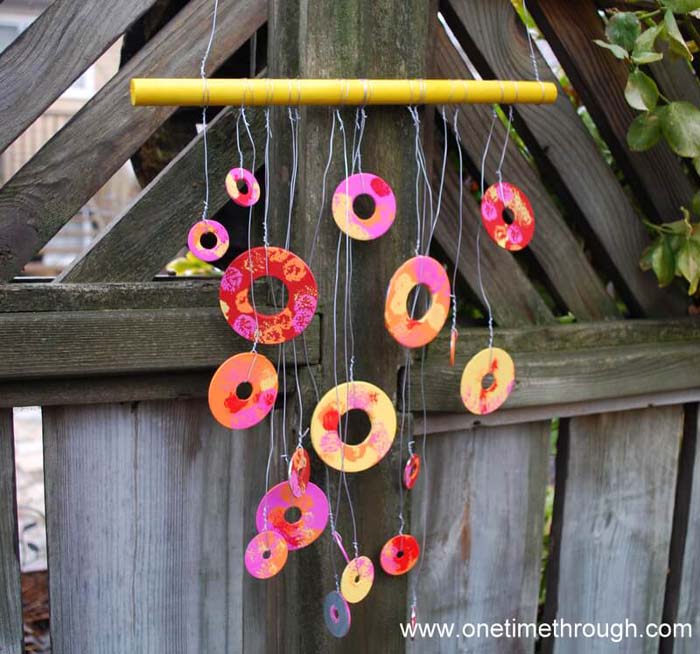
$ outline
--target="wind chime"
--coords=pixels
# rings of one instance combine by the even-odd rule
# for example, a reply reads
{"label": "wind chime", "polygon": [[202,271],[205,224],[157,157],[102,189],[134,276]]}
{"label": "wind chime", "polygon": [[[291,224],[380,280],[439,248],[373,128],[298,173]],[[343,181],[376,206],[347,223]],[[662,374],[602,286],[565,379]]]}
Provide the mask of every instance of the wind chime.
{"label": "wind chime", "polygon": [[[510,104],[506,135],[494,185],[485,189],[484,168],[498,118],[494,111],[481,165],[481,221],[490,239],[510,252],[525,248],[534,235],[535,219],[529,200],[521,190],[501,178],[511,123],[513,103],[552,104],[558,95],[555,85],[540,81],[530,40],[536,81],[206,79],[205,68],[215,33],[217,4],[215,0],[211,36],[201,63],[199,79],[132,79],[131,94],[133,105],[202,106],[205,194],[202,218],[191,227],[187,240],[190,251],[202,261],[217,261],[228,251],[230,239],[226,227],[208,217],[209,191],[206,109],[210,106],[240,106],[236,127],[238,162],[222,181],[233,203],[248,209],[248,249],[229,263],[220,282],[219,301],[225,320],[237,334],[252,343],[250,351],[233,355],[219,366],[211,379],[208,398],[213,417],[227,428],[241,431],[262,422],[274,409],[278,393],[280,370],[286,375],[285,343],[292,343],[300,411],[297,443],[288,461],[287,479],[269,488],[270,465],[274,443],[274,420],[270,421],[271,437],[266,476],[266,492],[259,502],[255,520],[257,533],[245,549],[245,567],[252,576],[264,580],[281,572],[291,552],[316,542],[330,521],[331,542],[338,546],[346,565],[322,603],[325,622],[332,635],[343,638],[351,627],[350,604],[362,601],[371,590],[375,575],[372,559],[360,554],[356,521],[345,474],[360,473],[379,463],[391,449],[397,433],[403,453],[406,422],[404,413],[399,426],[392,401],[380,387],[354,378],[354,340],[349,298],[352,282],[352,249],[354,244],[383,237],[400,213],[390,181],[362,169],[361,147],[366,117],[365,107],[372,105],[407,105],[414,123],[416,171],[416,239],[413,255],[398,268],[389,282],[385,302],[385,328],[406,351],[406,372],[401,390],[403,407],[410,392],[411,352],[421,349],[421,390],[424,414],[423,371],[425,348],[441,331],[451,311],[450,366],[455,366],[457,334],[456,265],[451,282],[442,264],[430,256],[431,240],[440,216],[448,147],[448,119],[442,108],[444,143],[440,184],[435,203],[422,142],[418,105],[471,103]],[[333,303],[333,346],[337,352],[340,255],[345,245],[344,345],[345,381],[339,379],[336,356],[333,362],[334,386],[321,396],[312,377],[317,402],[306,430],[303,420],[295,340],[300,336],[306,356],[305,331],[312,321],[318,304],[318,288],[312,269],[315,238],[306,261],[289,249],[298,156],[298,105],[354,105],[358,107],[349,159],[345,126],[339,110],[333,112],[318,228],[331,215],[339,231]],[[292,175],[285,246],[271,245],[267,232],[269,179],[265,183],[264,231],[263,246],[251,247],[252,208],[261,200],[261,188],[256,176],[255,145],[245,113],[248,106],[265,106],[265,172],[269,172],[270,106],[287,104],[292,136]],[[505,350],[494,347],[493,314],[481,279],[480,227],[476,237],[478,282],[488,314],[488,346],[473,356],[463,370],[459,392],[466,409],[476,414],[489,414],[503,405],[515,383],[515,363]],[[399,471],[400,500],[398,533],[389,538],[379,554],[383,572],[397,577],[411,571],[421,559],[421,546],[413,535],[404,533],[403,492],[412,490],[425,466],[425,431],[421,457],[409,435],[406,462]],[[254,281],[272,277],[285,284],[287,303],[270,315],[257,310]],[[335,508],[324,491],[310,480],[310,457],[302,443],[307,433],[318,457],[325,464],[326,486],[330,494],[329,469],[339,472]],[[342,134],[345,177],[335,186],[329,214],[325,204],[327,175],[332,161],[336,124]],[[367,414],[371,427],[365,440],[356,446],[347,442],[347,412],[359,409]],[[353,524],[353,556],[349,555],[335,524],[344,488]],[[462,242],[463,167],[457,110],[453,118],[460,184],[457,261]],[[412,312],[407,309],[411,294],[420,285],[430,292],[427,309],[420,318],[414,318],[418,295],[414,296]],[[354,209],[358,196],[370,196],[374,208],[370,217],[361,217]],[[246,169],[240,141],[242,123],[250,143],[253,158]],[[258,345],[280,345],[277,366],[258,350]],[[419,567],[412,584],[411,621],[415,624]],[[283,446],[287,455],[286,425],[283,420]],[[293,508],[298,518],[287,518]]]}

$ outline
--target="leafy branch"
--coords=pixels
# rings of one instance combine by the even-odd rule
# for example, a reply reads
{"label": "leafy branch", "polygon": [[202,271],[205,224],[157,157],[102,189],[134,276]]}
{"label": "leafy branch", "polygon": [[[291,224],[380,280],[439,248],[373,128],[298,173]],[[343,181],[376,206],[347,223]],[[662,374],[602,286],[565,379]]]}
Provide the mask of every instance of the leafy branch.
{"label": "leafy branch", "polygon": [[[640,113],[630,125],[627,135],[627,143],[632,151],[645,151],[653,147],[663,138],[677,155],[690,161],[700,176],[700,109],[691,103],[683,101],[672,101],[661,93],[654,79],[640,68],[664,58],[663,44],[671,57],[692,61],[694,52],[699,48],[696,41],[687,42],[680,27],[695,38],[700,38],[692,22],[693,17],[700,18],[700,0],[655,0],[642,6],[638,3],[625,3],[635,7],[636,11],[616,11],[610,18],[606,27],[607,41],[595,40],[598,45],[608,50],[617,58],[628,62],[630,70],[624,94],[628,104]],[[643,270],[653,270],[661,286],[668,286],[676,276],[687,281],[689,295],[697,295],[700,282],[700,223],[691,223],[691,214],[700,215],[700,193],[695,196],[692,208],[681,207],[682,220],[657,225],[647,222],[648,227],[657,238],[643,254],[640,264]]]}

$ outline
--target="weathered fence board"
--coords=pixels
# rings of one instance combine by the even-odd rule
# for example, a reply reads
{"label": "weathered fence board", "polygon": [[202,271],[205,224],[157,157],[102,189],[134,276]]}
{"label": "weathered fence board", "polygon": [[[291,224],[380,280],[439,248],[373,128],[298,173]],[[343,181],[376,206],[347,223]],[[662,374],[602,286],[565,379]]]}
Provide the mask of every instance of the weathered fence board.
{"label": "weathered fence board", "polygon": [[[667,407],[571,419],[569,424],[567,478],[557,482],[558,502],[563,501],[563,524],[558,551],[558,579],[556,597],[548,596],[547,602],[554,602],[556,618],[570,622],[614,623],[629,620],[642,632],[647,623],[661,623],[669,554],[678,458],[683,419],[682,407]],[[561,638],[553,643],[554,654],[600,654],[609,652],[650,653],[658,651],[658,639],[647,638],[642,643],[634,637],[617,644],[603,638],[580,638]]]}
{"label": "weathered fence board", "polygon": [[252,622],[248,596],[243,609],[243,554],[247,540],[256,532],[247,503],[256,496],[246,497],[240,488],[255,488],[259,497],[264,481],[266,428],[235,434],[218,426],[210,416],[205,401],[180,401],[44,409],[44,428],[52,649],[59,654],[93,652],[243,652],[243,631],[261,624]]}
{"label": "weathered fence board", "polygon": [[676,214],[680,205],[689,206],[694,191],[677,158],[664,143],[646,152],[631,152],[626,143],[626,133],[636,113],[627,105],[624,95],[628,72],[627,66],[594,43],[594,39],[605,39],[603,24],[594,2],[588,1],[573,4],[554,0],[538,0],[529,4],[529,9],[607,142],[617,162],[623,170],[628,182],[634,187],[635,193],[652,215],[664,220]]}
{"label": "weathered fence board", "polygon": [[12,409],[1,409],[0,414],[0,653],[5,654],[22,654],[24,650],[19,557],[17,541],[17,530],[15,492],[15,469]]}
{"label": "weathered fence board", "polygon": [[690,624],[692,628],[692,638],[685,638],[675,637],[673,645],[673,654],[694,654],[698,648],[697,644],[700,637],[700,558],[698,554],[700,550],[700,447],[698,447],[698,434],[700,434],[700,412],[694,411],[687,414],[693,416],[695,425],[686,425],[686,435],[694,428],[694,457],[692,463],[692,478],[688,510],[688,516],[684,552],[682,562],[672,562],[681,565],[681,580],[677,612],[674,617],[676,622],[680,624]]}
{"label": "weathered fence board", "polygon": [[[425,517],[428,525],[424,565],[417,587],[419,622],[454,623],[457,634],[464,623],[504,623],[508,620],[535,622],[537,614],[545,498],[548,475],[548,449],[550,423],[546,421],[527,425],[477,429],[430,437],[427,446],[427,470],[411,492],[414,534],[422,533]],[[465,638],[417,639],[406,651],[454,652],[477,651],[481,654],[534,653],[534,633],[521,638],[469,640]]]}
{"label": "weathered fence board", "polygon": [[[73,216],[167,117],[175,110],[171,107],[131,107],[128,82],[133,76],[172,77],[195,74],[199,64],[199,54],[205,51],[211,27],[212,3],[208,0],[193,0],[106,84],[87,105],[70,120],[0,191],[0,279],[8,280]],[[251,36],[266,18],[266,3],[259,0],[221,0],[219,8],[219,22],[207,68],[210,73]]]}
{"label": "weathered fence board", "polygon": [[70,0],[58,0],[50,5],[27,30],[0,55],[0,86],[3,90],[0,105],[0,153],[29,125],[122,34],[129,25],[154,4],[157,0],[126,0],[106,4],[94,1],[77,3]]}
{"label": "weathered fence board", "polygon": [[[569,229],[539,175],[522,156],[513,140],[508,140],[503,167],[504,178],[525,189],[536,213],[537,231],[529,247],[547,275],[551,284],[573,314],[580,319],[594,320],[618,316],[619,312],[581,246]],[[493,111],[489,105],[467,105],[461,108],[459,119],[461,138],[468,156],[480,166]],[[436,56],[438,75],[445,78],[468,79],[473,77],[444,31],[440,28]],[[485,177],[487,185],[497,181],[496,173],[506,137],[506,128],[499,120],[495,127],[493,140],[485,165]],[[497,245],[487,238],[482,238],[481,250],[498,249]],[[538,107],[543,119],[549,113],[549,107]]]}
{"label": "weathered fence board", "polygon": [[[646,230],[614,173],[603,157],[564,91],[560,88],[558,101],[544,110],[540,107],[517,106],[516,115],[523,121],[517,124],[519,134],[535,154],[544,154],[549,165],[542,169],[549,180],[561,179],[562,184],[555,185],[557,191],[565,191],[565,203],[574,217],[589,234],[588,245],[599,244],[602,262],[610,261],[609,267],[619,291],[635,314],[662,317],[683,313],[687,304],[683,298],[658,287],[653,276],[640,271],[638,261],[649,240]],[[441,6],[471,59],[484,76],[494,76],[504,78],[533,78],[533,69],[524,28],[510,2],[487,0],[454,0]],[[559,84],[547,65],[536,49],[539,72],[542,80]],[[658,201],[673,206],[673,212],[677,211],[677,204],[670,193],[657,193]],[[649,163],[644,163],[648,176],[662,175]],[[668,188],[663,179],[655,178],[654,185],[659,188]],[[578,20],[575,16],[571,25],[562,29],[576,29]],[[678,171],[677,163],[672,161],[670,171]],[[576,12],[584,3],[576,3]]]}
{"label": "weathered fence board", "polygon": [[[491,305],[496,323],[500,325],[522,326],[555,322],[553,315],[512,254],[501,248],[482,248],[481,258],[482,280]],[[476,230],[482,229],[478,205],[470,196],[466,187],[463,193],[463,214],[462,237],[459,260],[454,264],[481,302],[478,276],[476,268]],[[459,177],[451,165],[446,171],[442,213],[435,230],[435,239],[452,261],[456,261],[459,236]]]}

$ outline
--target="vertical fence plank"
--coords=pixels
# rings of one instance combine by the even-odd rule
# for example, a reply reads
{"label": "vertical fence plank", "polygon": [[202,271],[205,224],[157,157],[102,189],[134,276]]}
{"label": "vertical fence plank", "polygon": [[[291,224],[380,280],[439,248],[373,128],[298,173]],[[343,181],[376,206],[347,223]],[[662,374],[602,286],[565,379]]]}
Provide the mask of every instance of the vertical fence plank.
{"label": "vertical fence plank", "polygon": [[700,642],[700,490],[700,449],[697,445],[697,438],[700,433],[700,411],[695,411],[694,435],[690,436],[689,425],[686,426],[686,436],[694,439],[694,449],[692,482],[689,505],[686,536],[682,566],[682,572],[678,602],[678,610],[674,620],[680,624],[690,624],[692,628],[692,637],[681,638],[677,633],[673,645],[673,654],[695,654],[698,650],[698,642]]}
{"label": "vertical fence plank", "polygon": [[[636,624],[641,635],[647,623],[661,623],[668,564],[680,439],[683,420],[682,407],[673,406],[576,418],[570,421],[568,446],[569,450],[567,479],[558,484],[557,493],[564,492],[561,538],[558,548],[559,579],[555,596],[546,599],[555,606],[550,615],[570,623],[613,623],[629,621]],[[604,638],[589,639],[580,638],[561,638],[553,643],[554,654],[652,653],[658,651],[658,639],[629,638],[618,644]]]}
{"label": "vertical fence plank", "polygon": [[19,654],[23,651],[22,632],[22,614],[19,559],[17,543],[17,532],[15,490],[15,468],[12,413],[12,409],[2,409],[0,413],[0,654]]}
{"label": "vertical fence plank", "polygon": [[[214,424],[203,401],[167,401],[44,409],[44,427],[52,644],[55,653],[170,652],[227,653],[243,651],[243,555],[246,542],[254,532],[254,523],[244,520],[245,485],[260,479],[260,470],[249,458],[263,438],[255,433],[233,433]],[[260,629],[260,614],[251,600],[245,629]]]}
{"label": "vertical fence plank", "polygon": [[[424,476],[412,492],[414,531],[422,530],[423,518],[427,515],[428,527],[423,571],[417,585],[419,622],[454,622],[457,633],[465,623],[504,623],[508,620],[535,623],[537,615],[545,494],[548,475],[548,446],[551,423],[546,422],[478,429],[429,437],[427,446],[428,488]],[[471,641],[465,638],[417,639],[408,651],[425,651],[428,642],[431,652],[477,651],[481,654],[501,654],[534,652],[534,632],[518,638],[479,638]]]}

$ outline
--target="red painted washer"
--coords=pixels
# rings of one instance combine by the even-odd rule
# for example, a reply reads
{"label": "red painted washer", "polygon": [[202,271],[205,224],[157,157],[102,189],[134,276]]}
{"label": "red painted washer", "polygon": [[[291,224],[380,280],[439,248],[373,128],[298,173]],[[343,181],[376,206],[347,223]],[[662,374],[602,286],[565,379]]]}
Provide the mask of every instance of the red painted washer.
{"label": "red painted washer", "polygon": [[389,539],[383,547],[380,554],[380,563],[383,570],[388,574],[396,576],[404,574],[408,572],[414,567],[418,560],[420,555],[420,548],[416,539],[412,536],[408,534],[400,534]]}
{"label": "red painted washer", "polygon": [[[535,220],[532,207],[526,195],[518,187],[505,182],[492,185],[486,191],[482,199],[481,206],[482,221],[490,237],[501,247],[510,251],[517,251],[526,248],[534,235],[535,227]],[[509,209],[514,221],[509,225],[503,218],[503,213],[505,209]]]}

